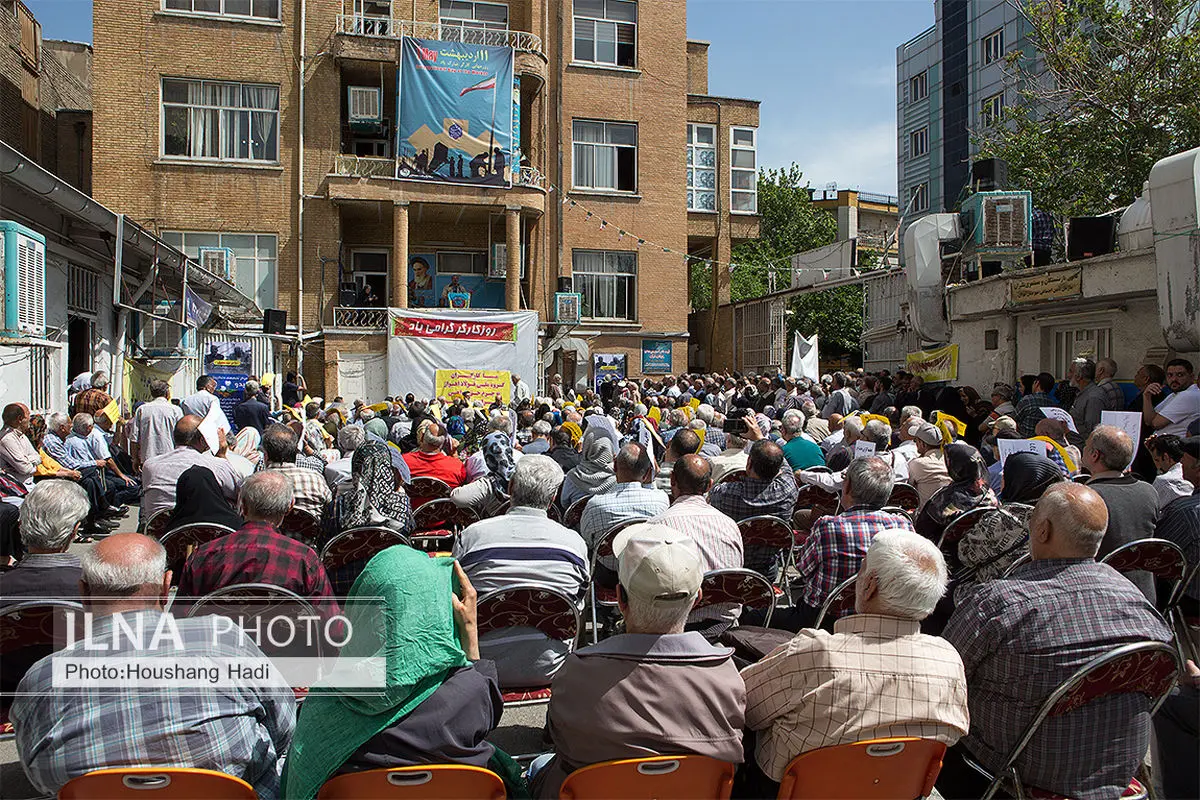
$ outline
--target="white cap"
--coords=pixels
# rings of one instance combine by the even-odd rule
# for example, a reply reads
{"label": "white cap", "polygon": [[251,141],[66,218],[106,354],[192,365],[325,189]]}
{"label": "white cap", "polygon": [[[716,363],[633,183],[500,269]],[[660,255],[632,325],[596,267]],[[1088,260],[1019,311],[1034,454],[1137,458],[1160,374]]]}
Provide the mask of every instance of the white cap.
{"label": "white cap", "polygon": [[907,429],[908,435],[923,442],[928,445],[935,446],[942,444],[942,434],[935,426],[925,421],[913,418],[915,419],[910,420]]}
{"label": "white cap", "polygon": [[618,560],[618,574],[620,583],[630,597],[644,603],[658,605],[678,605],[692,603],[699,592],[704,572],[698,548],[690,537],[664,525],[653,523],[640,523],[626,528],[617,535],[613,543],[613,551]]}

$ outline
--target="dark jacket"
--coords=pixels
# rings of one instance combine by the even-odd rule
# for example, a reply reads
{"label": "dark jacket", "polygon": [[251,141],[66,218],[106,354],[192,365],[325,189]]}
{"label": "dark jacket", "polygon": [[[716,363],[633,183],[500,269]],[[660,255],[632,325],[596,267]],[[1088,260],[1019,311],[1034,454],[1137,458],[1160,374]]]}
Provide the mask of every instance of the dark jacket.
{"label": "dark jacket", "polygon": [[28,554],[13,569],[0,573],[0,607],[24,601],[43,599],[61,599],[78,601],[81,564],[77,556],[67,553],[55,554]]}
{"label": "dark jacket", "polygon": [[[1128,475],[1117,478],[1093,479],[1087,484],[1104,499],[1109,513],[1108,527],[1096,557],[1098,561],[1120,546],[1136,540],[1154,537],[1158,514],[1158,496],[1152,485]],[[1157,601],[1153,574],[1144,571],[1124,573],[1139,589],[1152,605]]]}
{"label": "dark jacket", "polygon": [[239,430],[248,427],[252,427],[262,433],[271,423],[269,406],[263,403],[255,396],[244,400],[233,408],[234,417],[233,422]]}

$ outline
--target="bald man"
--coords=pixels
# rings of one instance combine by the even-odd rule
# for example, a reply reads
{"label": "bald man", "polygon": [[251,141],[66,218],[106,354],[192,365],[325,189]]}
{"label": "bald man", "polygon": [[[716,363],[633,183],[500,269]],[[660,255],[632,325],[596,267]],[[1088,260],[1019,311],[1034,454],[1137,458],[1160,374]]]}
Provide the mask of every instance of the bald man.
{"label": "bald man", "polygon": [[[82,641],[35,663],[22,680],[10,713],[17,731],[17,749],[29,780],[42,794],[53,795],[69,780],[95,770],[129,765],[197,768],[222,771],[249,782],[261,798],[278,797],[278,759],[289,746],[295,722],[295,697],[284,681],[274,675],[254,684],[229,679],[225,662],[261,663],[265,656],[249,639],[227,629],[227,620],[216,615],[165,619],[164,605],[171,582],[164,548],[155,540],[139,534],[114,534],[83,553],[80,588],[85,610],[92,615],[91,651],[84,653]],[[140,681],[105,682],[101,693],[79,679],[55,680],[54,658],[135,659],[146,668],[159,669],[180,665],[218,675],[218,684],[199,679],[183,691],[177,681],[159,689]],[[124,630],[148,632],[137,647],[137,637],[112,635],[117,624]],[[151,648],[151,631],[170,631]],[[100,643],[109,646],[104,654],[94,649]]]}
{"label": "bald man", "polygon": [[[994,773],[1002,769],[1006,756],[1046,697],[1085,663],[1124,644],[1149,641],[1171,642],[1171,633],[1153,607],[1128,579],[1094,559],[1110,521],[1105,501],[1094,489],[1075,483],[1062,483],[1047,489],[1030,518],[1031,561],[1006,578],[966,588],[943,634],[959,651],[966,669],[971,726],[969,735],[948,754],[938,788],[945,797],[978,796],[978,776],[962,763],[960,747]],[[1119,797],[1139,766],[1149,744],[1149,698],[1140,694],[1122,694],[1096,700],[1075,711],[1045,721],[1016,765],[1023,782],[1053,793],[1085,800]]]}
{"label": "bald man", "polygon": [[151,458],[143,464],[142,477],[143,496],[141,506],[142,520],[147,521],[157,512],[175,507],[176,483],[183,472],[193,466],[200,465],[212,471],[225,496],[231,503],[235,501],[241,478],[228,461],[223,458],[226,448],[224,433],[220,432],[220,448],[216,456],[211,454],[206,440],[200,430],[201,418],[193,415],[185,415],[176,424],[174,430],[174,450]]}

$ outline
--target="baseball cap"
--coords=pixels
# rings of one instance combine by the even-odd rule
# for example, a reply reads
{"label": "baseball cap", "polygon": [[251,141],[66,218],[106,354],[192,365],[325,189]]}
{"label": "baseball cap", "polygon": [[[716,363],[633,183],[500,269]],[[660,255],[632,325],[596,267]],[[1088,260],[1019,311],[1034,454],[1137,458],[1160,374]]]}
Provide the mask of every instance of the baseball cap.
{"label": "baseball cap", "polygon": [[1200,435],[1181,439],[1181,445],[1185,453],[1196,459],[1200,460]]}
{"label": "baseball cap", "polygon": [[928,445],[933,446],[942,444],[942,434],[937,427],[926,421],[913,419],[910,423],[907,429],[908,435],[923,442]]}
{"label": "baseball cap", "polygon": [[697,546],[691,538],[664,525],[653,523],[640,523],[624,529],[614,538],[613,551],[618,560],[618,573],[620,584],[631,598],[659,606],[690,604],[699,592],[703,576],[703,568]]}
{"label": "baseball cap", "polygon": [[1006,415],[1002,415],[993,420],[989,420],[987,424],[989,428],[997,432],[1004,430],[1010,430],[1014,431],[1018,430],[1017,422],[1012,418]]}

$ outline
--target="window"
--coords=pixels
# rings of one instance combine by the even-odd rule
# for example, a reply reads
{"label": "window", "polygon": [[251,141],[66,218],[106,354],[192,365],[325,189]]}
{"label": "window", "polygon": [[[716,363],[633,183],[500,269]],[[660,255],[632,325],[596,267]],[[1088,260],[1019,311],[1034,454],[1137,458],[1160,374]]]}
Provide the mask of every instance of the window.
{"label": "window", "polygon": [[199,159],[278,162],[279,86],[175,79],[166,78],[162,83],[162,151],[165,156]]}
{"label": "window", "polygon": [[163,0],[163,10],[219,16],[272,20],[280,20],[280,0]]}
{"label": "window", "polygon": [[909,102],[916,102],[927,98],[928,94],[928,74],[926,70],[909,78]]}
{"label": "window", "polygon": [[716,128],[711,125],[695,124],[689,123],[687,127],[687,207],[689,211],[716,211]]}
{"label": "window", "polygon": [[585,318],[630,321],[636,321],[637,258],[634,252],[574,250],[573,255],[573,277],[574,291],[582,294],[581,316]]}
{"label": "window", "polygon": [[628,68],[635,68],[637,8],[636,0],[574,0],[574,61]]}
{"label": "window", "polygon": [[439,20],[441,27],[441,38],[445,41],[459,41],[473,44],[496,45],[504,45],[502,38],[490,33],[496,31],[508,31],[508,6],[502,3],[486,2],[477,2],[473,0],[440,0]]}
{"label": "window", "polygon": [[984,37],[982,41],[982,59],[984,65],[988,65],[1000,60],[1004,52],[1004,32],[1002,28]]}
{"label": "window", "polygon": [[573,124],[573,186],[577,189],[592,189],[627,192],[635,192],[637,187],[636,173],[637,167],[637,128],[636,124],[576,120]]}
{"label": "window", "polygon": [[488,258],[486,252],[458,252],[438,251],[437,256],[437,268],[438,274],[453,274],[486,276],[488,272]]}
{"label": "window", "polygon": [[234,271],[236,286],[242,293],[251,298],[263,309],[276,307],[276,273],[277,236],[270,234],[247,234],[184,232],[163,232],[162,240],[179,249],[190,258],[198,260],[200,247],[227,248],[232,250],[235,258]]}
{"label": "window", "polygon": [[[357,293],[354,305],[358,307],[379,307],[385,305],[390,295],[390,290],[388,278],[389,273],[390,251],[385,249],[353,249],[351,255],[352,277],[354,281]],[[375,300],[368,299],[367,286],[369,286]]]}
{"label": "window", "polygon": [[730,131],[730,161],[731,211],[735,213],[757,213],[757,169],[756,150],[757,128],[733,127]]}
{"label": "window", "polygon": [[929,148],[929,131],[928,126],[910,132],[910,157],[919,157],[928,154]]}
{"label": "window", "polygon": [[929,190],[928,183],[923,183],[914,187],[911,194],[912,201],[911,204],[911,211],[915,213],[924,212],[929,210]]}
{"label": "window", "polygon": [[986,98],[981,101],[979,114],[980,124],[981,127],[988,127],[994,124],[1001,116],[1003,109],[1003,94],[1001,93]]}
{"label": "window", "polygon": [[1052,338],[1051,362],[1056,375],[1066,375],[1071,364],[1076,358],[1085,357],[1095,360],[1111,357],[1112,327],[1094,323],[1090,326],[1082,328],[1059,328],[1048,331]]}

